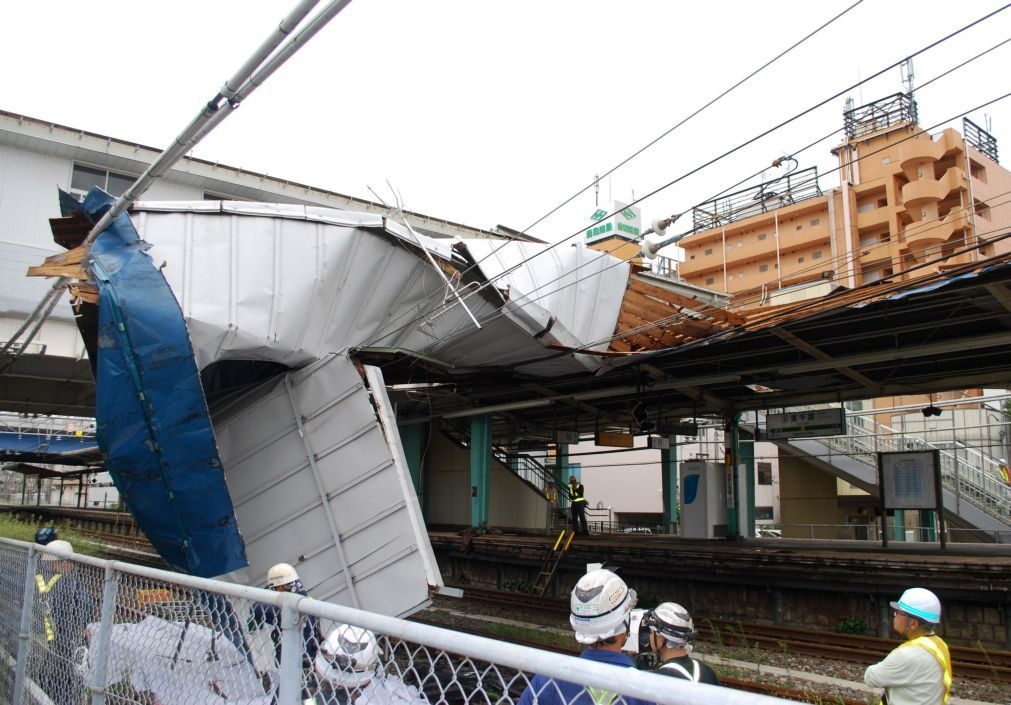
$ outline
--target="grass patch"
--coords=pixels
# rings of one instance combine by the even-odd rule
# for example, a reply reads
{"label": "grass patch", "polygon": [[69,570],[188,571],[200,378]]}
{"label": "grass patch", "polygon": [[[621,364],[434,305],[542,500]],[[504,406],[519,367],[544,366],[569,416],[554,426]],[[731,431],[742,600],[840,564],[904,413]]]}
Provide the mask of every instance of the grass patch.
{"label": "grass patch", "polygon": [[[33,543],[37,529],[47,524],[37,524],[33,522],[20,521],[10,514],[0,514],[0,537]],[[87,555],[96,556],[100,555],[99,547],[95,545],[92,539],[88,538],[71,528],[60,526],[56,526],[59,538],[71,542],[75,552]]]}

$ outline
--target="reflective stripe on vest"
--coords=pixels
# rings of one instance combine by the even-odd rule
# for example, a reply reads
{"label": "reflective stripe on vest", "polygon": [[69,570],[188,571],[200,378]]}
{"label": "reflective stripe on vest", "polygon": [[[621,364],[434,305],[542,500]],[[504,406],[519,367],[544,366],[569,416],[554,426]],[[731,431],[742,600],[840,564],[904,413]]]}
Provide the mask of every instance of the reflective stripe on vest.
{"label": "reflective stripe on vest", "polygon": [[946,705],[948,703],[950,691],[952,683],[952,672],[949,652],[946,643],[935,635],[933,636],[923,636],[907,641],[898,648],[913,646],[922,648],[930,653],[937,661],[942,668],[943,676],[944,694],[942,702]]}
{"label": "reflective stripe on vest", "polygon": [[700,667],[698,662],[693,660],[692,662],[693,668],[693,672],[689,673],[686,668],[677,663],[673,662],[664,663],[659,667],[662,669],[675,670],[679,672],[687,679],[694,683],[698,683],[700,675]]}
{"label": "reflective stripe on vest", "polygon": [[587,501],[584,496],[584,490],[582,484],[569,484],[570,502],[574,504]]}
{"label": "reflective stripe on vest", "polygon": [[[50,592],[62,574],[54,574],[47,583],[46,579],[40,574],[36,574],[36,586],[38,595],[45,595]],[[45,611],[43,615],[43,621],[46,639],[49,643],[55,640],[55,630],[49,617],[50,608],[47,601],[43,601]]]}

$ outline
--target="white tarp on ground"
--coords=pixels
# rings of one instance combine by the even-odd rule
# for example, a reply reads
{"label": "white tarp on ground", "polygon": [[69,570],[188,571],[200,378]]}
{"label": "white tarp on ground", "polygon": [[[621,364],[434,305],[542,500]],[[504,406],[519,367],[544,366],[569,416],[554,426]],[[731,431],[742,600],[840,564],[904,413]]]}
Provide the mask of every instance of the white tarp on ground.
{"label": "white tarp on ground", "polygon": [[[190,622],[172,622],[148,615],[139,623],[118,623],[112,627],[107,664],[106,680],[112,692],[117,692],[117,684],[127,686],[138,693],[153,693],[159,705],[270,705],[273,699],[271,694],[265,694],[260,676],[247,658],[226,638],[206,627]],[[86,654],[79,668],[88,682],[92,682],[93,656]],[[90,626],[91,633],[97,633],[98,623]]]}
{"label": "white tarp on ground", "polygon": [[[312,597],[386,614],[406,615],[428,604],[430,588],[443,586],[399,441],[388,443],[390,419],[379,420],[369,392],[355,365],[344,356],[331,355],[308,367],[282,376],[223,409],[214,420],[219,449],[250,567],[231,576],[243,584],[263,585],[268,568],[279,561],[293,564]],[[379,369],[369,369],[378,406],[389,408]]]}

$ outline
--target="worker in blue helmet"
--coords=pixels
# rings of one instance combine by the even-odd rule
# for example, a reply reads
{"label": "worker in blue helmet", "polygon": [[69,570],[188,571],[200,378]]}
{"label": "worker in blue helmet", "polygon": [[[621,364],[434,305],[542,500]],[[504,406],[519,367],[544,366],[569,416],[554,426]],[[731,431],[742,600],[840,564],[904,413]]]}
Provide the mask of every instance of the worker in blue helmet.
{"label": "worker in blue helmet", "polygon": [[881,705],[947,705],[952,683],[951,662],[947,644],[933,632],[941,617],[941,604],[935,593],[923,588],[910,588],[904,592],[898,601],[889,603],[893,610],[892,628],[907,640],[896,648],[882,661],[867,668],[864,677],[865,683],[871,686],[884,688]]}
{"label": "worker in blue helmet", "polygon": [[34,540],[36,544],[47,545],[53,541],[58,539],[58,533],[56,528],[47,526],[48,527],[41,527],[36,531]]}

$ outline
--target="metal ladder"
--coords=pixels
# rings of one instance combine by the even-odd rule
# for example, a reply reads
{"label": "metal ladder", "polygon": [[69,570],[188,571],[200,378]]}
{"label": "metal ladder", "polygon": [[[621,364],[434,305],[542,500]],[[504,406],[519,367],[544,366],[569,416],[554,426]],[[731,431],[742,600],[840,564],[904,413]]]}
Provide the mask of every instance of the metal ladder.
{"label": "metal ladder", "polygon": [[540,571],[534,583],[532,593],[538,596],[543,596],[550,584],[560,562],[570,546],[575,536],[575,531],[563,529],[560,533],[555,543],[548,553]]}

